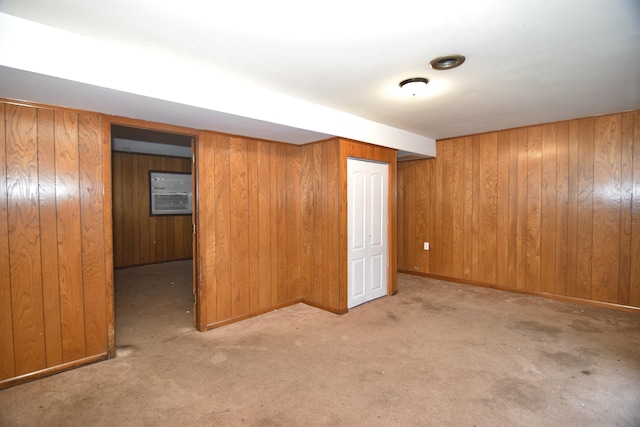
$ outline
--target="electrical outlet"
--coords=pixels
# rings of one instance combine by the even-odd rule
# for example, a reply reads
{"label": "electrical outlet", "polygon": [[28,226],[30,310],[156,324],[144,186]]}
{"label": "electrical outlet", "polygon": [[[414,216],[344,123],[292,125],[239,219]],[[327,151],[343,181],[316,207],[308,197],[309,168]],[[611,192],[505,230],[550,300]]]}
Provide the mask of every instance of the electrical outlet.
{"label": "electrical outlet", "polygon": [[430,250],[430,247],[429,242],[424,242],[424,250],[426,251]]}

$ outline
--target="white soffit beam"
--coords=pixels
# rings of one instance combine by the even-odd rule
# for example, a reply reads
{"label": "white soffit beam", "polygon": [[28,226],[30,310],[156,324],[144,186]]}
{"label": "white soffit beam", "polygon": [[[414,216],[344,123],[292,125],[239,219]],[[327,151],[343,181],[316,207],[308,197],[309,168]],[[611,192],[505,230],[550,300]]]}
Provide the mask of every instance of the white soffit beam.
{"label": "white soffit beam", "polygon": [[[270,91],[240,80],[220,70],[189,58],[157,51],[143,51],[124,45],[96,40],[0,13],[0,66],[31,72],[150,98],[199,108],[212,112],[218,112],[318,133],[343,137],[429,156],[436,156],[434,139],[372,121],[350,114]],[[30,93],[28,87],[24,87],[20,98],[38,102],[37,94]],[[114,110],[115,105],[101,105],[97,111]],[[216,130],[205,123],[196,128]],[[84,108],[82,104],[75,108]]]}

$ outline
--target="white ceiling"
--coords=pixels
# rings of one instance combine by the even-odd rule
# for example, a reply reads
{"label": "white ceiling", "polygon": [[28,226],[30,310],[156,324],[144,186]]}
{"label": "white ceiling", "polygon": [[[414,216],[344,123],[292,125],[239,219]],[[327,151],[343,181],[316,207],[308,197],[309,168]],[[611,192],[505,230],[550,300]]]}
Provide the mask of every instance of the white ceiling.
{"label": "white ceiling", "polygon": [[[425,155],[435,155],[434,139],[636,109],[640,109],[640,0],[454,0],[440,1],[398,0],[392,3],[355,0],[326,0],[322,2],[234,0],[218,1],[192,0],[0,0],[0,96],[57,104],[199,128],[205,128],[302,144],[334,135],[375,143]],[[399,93],[398,82],[411,76],[430,79],[426,96],[412,100]],[[438,72],[427,67],[431,58],[458,53],[468,58],[460,68]]]}

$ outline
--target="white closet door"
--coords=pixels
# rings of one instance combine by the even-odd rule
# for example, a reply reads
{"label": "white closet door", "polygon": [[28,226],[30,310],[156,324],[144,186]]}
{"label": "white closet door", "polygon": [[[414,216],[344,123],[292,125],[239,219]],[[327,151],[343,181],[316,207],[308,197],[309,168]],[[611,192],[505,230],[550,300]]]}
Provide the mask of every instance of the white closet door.
{"label": "white closet door", "polygon": [[368,301],[387,295],[388,245],[387,241],[388,183],[388,164],[347,158],[348,219],[348,309]]}

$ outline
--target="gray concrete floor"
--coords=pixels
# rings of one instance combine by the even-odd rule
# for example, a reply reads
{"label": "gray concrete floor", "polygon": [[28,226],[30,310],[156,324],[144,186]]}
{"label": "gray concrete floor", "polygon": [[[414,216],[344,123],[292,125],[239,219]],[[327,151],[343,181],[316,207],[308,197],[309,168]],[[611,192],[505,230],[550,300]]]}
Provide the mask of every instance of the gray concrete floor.
{"label": "gray concrete floor", "polygon": [[197,332],[192,328],[190,261],[117,271],[117,358],[0,391],[0,426],[87,426],[91,425],[136,426],[180,425],[225,426],[241,425],[264,426],[351,426],[355,425],[494,426],[640,426],[640,314],[580,305],[400,274],[398,295],[366,303],[341,316],[300,304],[204,333]]}

